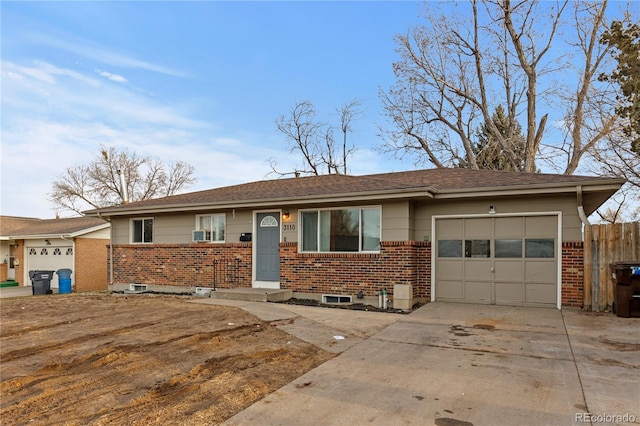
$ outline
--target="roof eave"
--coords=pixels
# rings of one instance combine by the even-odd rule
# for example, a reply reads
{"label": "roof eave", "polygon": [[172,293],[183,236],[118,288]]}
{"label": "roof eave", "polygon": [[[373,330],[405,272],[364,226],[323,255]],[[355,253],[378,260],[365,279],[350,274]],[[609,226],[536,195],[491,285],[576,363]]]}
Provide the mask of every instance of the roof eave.
{"label": "roof eave", "polygon": [[321,202],[326,203],[374,201],[384,199],[399,199],[421,197],[434,198],[433,190],[428,187],[410,191],[404,190],[382,191],[354,193],[332,196],[320,195],[274,198],[233,202],[233,201],[194,203],[189,203],[124,209],[120,207],[112,210],[108,208],[99,210],[84,212],[88,216],[104,217],[138,215],[147,214],[192,211],[198,211],[206,209],[228,209],[272,207],[275,205],[286,206]]}
{"label": "roof eave", "polygon": [[582,187],[582,192],[613,191],[617,191],[627,181],[623,179],[616,179],[606,183],[600,182],[581,182],[556,184],[525,185],[502,187],[486,187],[488,188],[441,190],[436,193],[434,198],[438,199],[459,198],[484,197],[514,195],[537,195],[544,194],[575,193],[578,187]]}
{"label": "roof eave", "polygon": [[11,235],[7,237],[12,240],[23,239],[32,239],[63,238],[61,239],[69,238],[73,238],[104,229],[110,226],[109,222],[104,224],[98,225],[90,228],[86,228],[81,230],[72,232],[56,233],[31,234],[15,235]]}
{"label": "roof eave", "polygon": [[110,223],[106,222],[103,224],[97,225],[93,227],[84,229],[71,233],[70,232],[70,237],[76,237],[84,235],[90,233],[98,231],[109,228],[110,227]]}

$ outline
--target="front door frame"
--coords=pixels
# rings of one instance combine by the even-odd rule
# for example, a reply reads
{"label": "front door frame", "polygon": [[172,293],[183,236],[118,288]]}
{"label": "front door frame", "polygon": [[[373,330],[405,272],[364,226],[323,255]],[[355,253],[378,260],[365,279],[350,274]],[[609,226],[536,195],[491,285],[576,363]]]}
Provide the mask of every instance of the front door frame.
{"label": "front door frame", "polygon": [[556,305],[557,309],[561,309],[562,305],[562,230],[563,225],[562,220],[563,216],[561,211],[545,211],[541,212],[526,212],[478,214],[440,215],[432,215],[431,220],[431,301],[436,301],[437,285],[436,281],[437,255],[437,247],[436,220],[441,219],[471,218],[502,217],[547,216],[557,216],[556,244],[557,262],[557,271],[556,282],[557,288]]}
{"label": "front door frame", "polygon": [[282,242],[282,209],[266,209],[262,210],[253,210],[253,234],[255,237],[252,243],[252,288],[263,288],[280,289],[280,281],[258,281],[256,276],[257,274],[257,256],[258,240],[259,236],[258,231],[259,226],[258,219],[258,214],[263,213],[278,213],[279,243]]}

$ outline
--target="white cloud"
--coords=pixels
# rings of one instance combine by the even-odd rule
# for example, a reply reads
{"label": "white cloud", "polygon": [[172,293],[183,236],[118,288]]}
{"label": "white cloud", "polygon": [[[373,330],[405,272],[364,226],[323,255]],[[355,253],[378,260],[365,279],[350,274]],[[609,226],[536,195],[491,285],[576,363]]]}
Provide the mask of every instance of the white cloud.
{"label": "white cloud", "polygon": [[263,179],[269,170],[266,158],[282,155],[279,151],[262,146],[254,140],[256,136],[239,139],[222,133],[215,123],[200,120],[189,114],[189,110],[198,112],[198,105],[187,100],[177,103],[144,95],[128,85],[113,85],[74,70],[43,62],[37,62],[27,65],[9,62],[2,62],[2,108],[3,112],[1,170],[2,176],[1,213],[22,216],[53,217],[55,213],[47,199],[52,183],[66,168],[89,163],[99,152],[100,145],[124,148],[142,155],[156,156],[168,164],[180,160],[193,165],[196,169],[197,184],[188,190],[197,190]]}
{"label": "white cloud", "polygon": [[30,33],[27,38],[32,42],[63,50],[78,55],[82,57],[113,66],[120,67],[145,70],[172,76],[177,77],[188,77],[187,73],[174,69],[135,58],[133,55],[113,50],[89,41],[73,37],[68,37],[65,39],[50,34]]}
{"label": "white cloud", "polygon": [[111,72],[97,70],[96,71],[99,75],[108,79],[112,81],[120,83],[125,83],[129,81],[124,77],[120,75],[109,73]]}

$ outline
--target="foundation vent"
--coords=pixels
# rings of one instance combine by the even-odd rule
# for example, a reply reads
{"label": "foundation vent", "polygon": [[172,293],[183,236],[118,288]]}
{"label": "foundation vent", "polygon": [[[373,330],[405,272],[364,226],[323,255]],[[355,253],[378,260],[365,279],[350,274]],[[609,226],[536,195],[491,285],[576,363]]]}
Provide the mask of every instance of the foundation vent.
{"label": "foundation vent", "polygon": [[129,291],[132,292],[143,292],[147,291],[147,285],[143,284],[130,284],[129,287]]}
{"label": "foundation vent", "polygon": [[199,296],[210,297],[210,293],[215,290],[214,288],[204,287],[195,287],[195,295]]}
{"label": "foundation vent", "polygon": [[352,296],[336,295],[328,295],[324,294],[326,295],[322,295],[322,302],[325,303],[352,303]]}

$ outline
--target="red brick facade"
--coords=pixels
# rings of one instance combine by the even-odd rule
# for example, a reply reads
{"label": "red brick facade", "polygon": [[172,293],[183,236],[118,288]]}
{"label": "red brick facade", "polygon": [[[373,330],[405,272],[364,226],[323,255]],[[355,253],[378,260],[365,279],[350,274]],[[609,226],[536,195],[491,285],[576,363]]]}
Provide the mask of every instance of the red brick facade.
{"label": "red brick facade", "polygon": [[583,306],[584,285],[583,284],[584,269],[583,254],[584,256],[583,242],[563,242],[562,251],[562,305],[566,306],[579,307]]}
{"label": "red brick facade", "polygon": [[251,269],[252,259],[251,243],[203,244],[192,244],[116,245],[113,250],[114,264],[114,277],[113,282],[117,284],[137,284],[183,286],[187,290],[193,286],[228,288],[233,287],[251,287],[252,275]]}
{"label": "red brick facade", "polygon": [[281,256],[280,284],[282,288],[304,293],[340,294],[355,295],[362,290],[364,296],[377,296],[380,289],[392,293],[394,284],[413,284],[414,297],[427,300],[430,295],[429,278],[425,275],[430,259],[430,243],[404,241],[402,242],[382,242],[380,253],[297,253],[298,244],[294,242],[281,244]]}
{"label": "red brick facade", "polygon": [[[413,284],[413,297],[424,302],[431,299],[431,243],[408,241],[381,242],[381,253],[298,253],[298,244],[294,242],[280,243],[280,287],[302,293],[355,295],[362,290],[364,296],[375,297],[379,290],[393,291],[394,284]],[[225,288],[236,287],[251,287],[252,277],[252,243],[228,243],[230,244],[120,245],[114,246],[114,283],[182,286],[186,289],[197,286]],[[562,251],[562,305],[582,307],[583,287],[583,242],[565,242]]]}

